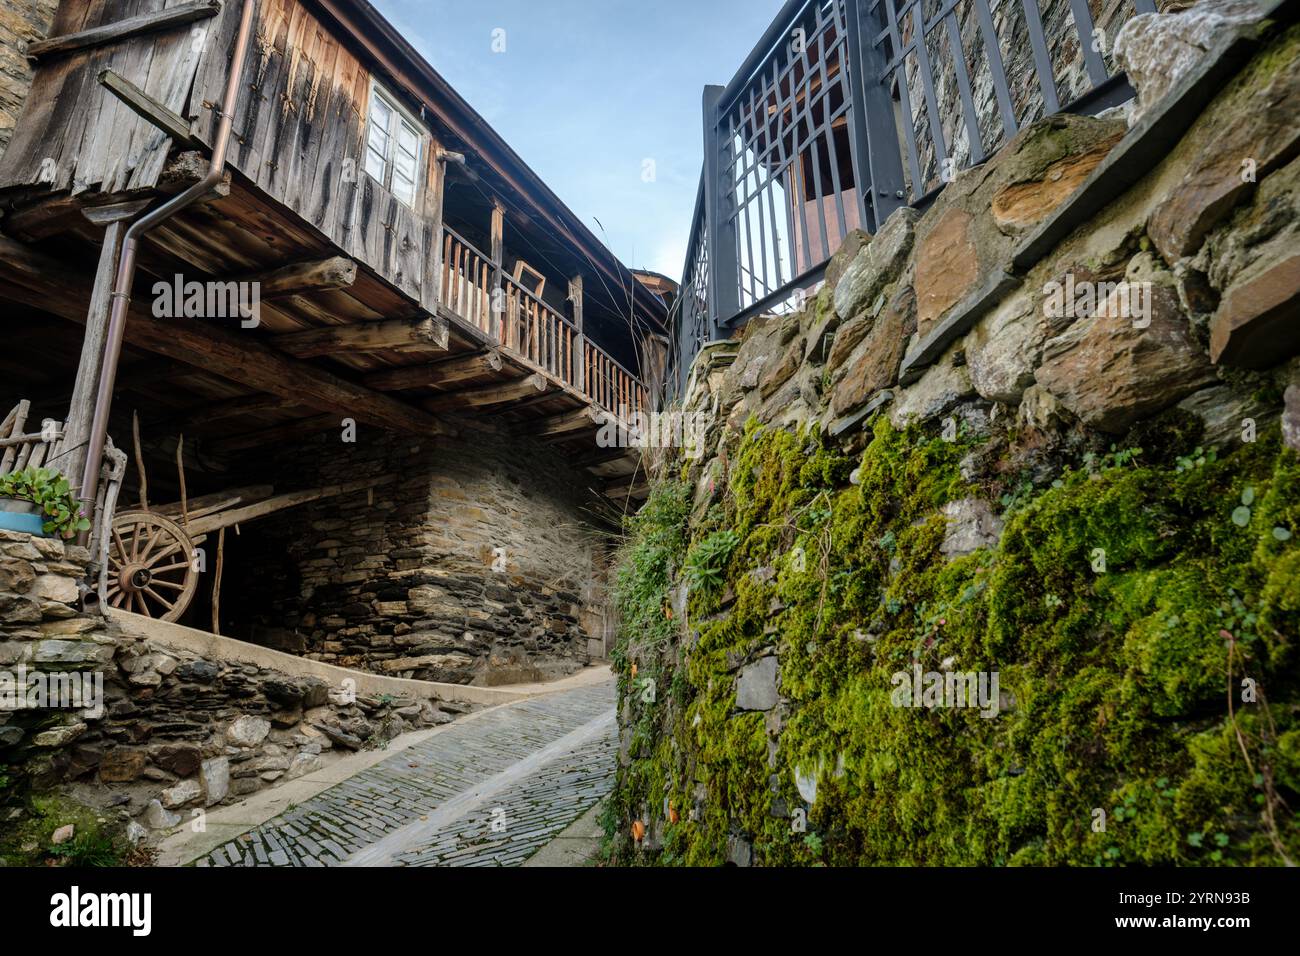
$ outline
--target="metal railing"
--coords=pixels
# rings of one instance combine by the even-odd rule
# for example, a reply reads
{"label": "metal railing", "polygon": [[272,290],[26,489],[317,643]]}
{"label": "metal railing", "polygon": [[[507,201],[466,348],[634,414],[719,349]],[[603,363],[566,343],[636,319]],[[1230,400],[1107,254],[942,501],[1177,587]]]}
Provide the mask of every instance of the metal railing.
{"label": "metal railing", "polygon": [[603,408],[626,421],[633,413],[649,410],[649,393],[643,382],[600,347],[584,336],[574,323],[504,272],[499,277],[490,257],[448,227],[444,227],[441,299],[444,305],[505,348],[554,379],[581,392]]}
{"label": "metal railing", "polygon": [[851,229],[873,232],[901,205],[926,206],[959,169],[982,162],[1028,123],[1059,111],[1094,113],[1125,102],[1134,93],[1111,59],[1112,40],[1129,16],[1156,10],[1155,0],[789,0],[727,86],[706,86],[703,99],[704,163],[683,276],[677,335],[679,389],[702,342],[721,337],[763,311],[778,311],[822,279],[827,262]]}

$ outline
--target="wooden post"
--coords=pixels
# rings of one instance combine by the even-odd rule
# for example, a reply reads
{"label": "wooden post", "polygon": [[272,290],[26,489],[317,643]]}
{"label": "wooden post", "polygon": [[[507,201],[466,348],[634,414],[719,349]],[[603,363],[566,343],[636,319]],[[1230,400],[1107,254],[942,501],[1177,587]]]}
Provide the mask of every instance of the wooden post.
{"label": "wooden post", "polygon": [[491,315],[494,320],[493,325],[498,341],[503,341],[504,323],[504,311],[498,311],[496,307],[497,301],[496,290],[504,288],[502,281],[504,257],[504,207],[499,200],[495,200],[491,220],[491,247],[490,252],[492,260],[491,287],[488,293],[491,300]]}
{"label": "wooden post", "polygon": [[[444,290],[444,254],[443,215],[446,169],[441,146],[435,141],[431,141],[428,148],[427,185],[424,197],[424,213],[426,220],[430,223],[433,240],[429,245],[426,261],[426,273],[422,303],[428,312],[436,314],[438,304],[446,305],[447,294]],[[445,237],[448,243],[451,237]]]}
{"label": "wooden post", "polygon": [[[64,441],[59,456],[48,464],[60,471],[78,491],[84,472],[111,306],[111,295],[122,242],[128,224],[124,218],[109,222],[99,257],[75,382],[68,415]],[[87,503],[87,514],[94,503]]]}
{"label": "wooden post", "polygon": [[586,385],[585,368],[585,342],[583,312],[584,284],[583,276],[579,274],[569,281],[569,294],[576,333],[573,340],[573,352],[572,366],[574,370],[574,387],[581,393],[585,394]]}

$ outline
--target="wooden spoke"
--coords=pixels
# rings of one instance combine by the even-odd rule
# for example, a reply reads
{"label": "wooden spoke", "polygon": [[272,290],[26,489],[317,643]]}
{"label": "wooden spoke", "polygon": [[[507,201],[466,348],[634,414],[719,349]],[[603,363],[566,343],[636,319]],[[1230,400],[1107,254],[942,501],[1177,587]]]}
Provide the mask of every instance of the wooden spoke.
{"label": "wooden spoke", "polygon": [[[110,578],[108,593],[110,606],[166,621],[177,621],[188,608],[197,587],[198,573],[185,557],[192,553],[193,542],[184,530],[169,518],[157,513],[136,511],[120,514],[114,518],[109,556]],[[162,592],[174,592],[169,598]]]}

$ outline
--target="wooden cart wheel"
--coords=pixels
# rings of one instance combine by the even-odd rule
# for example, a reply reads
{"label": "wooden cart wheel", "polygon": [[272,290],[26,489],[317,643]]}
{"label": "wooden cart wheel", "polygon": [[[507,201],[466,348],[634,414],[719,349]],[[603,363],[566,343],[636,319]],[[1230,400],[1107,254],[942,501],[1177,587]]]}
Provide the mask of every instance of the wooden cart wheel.
{"label": "wooden cart wheel", "polygon": [[141,511],[128,511],[116,515],[112,523],[108,559],[108,599],[111,606],[167,621],[176,621],[185,612],[197,588],[198,574],[193,566],[193,542],[184,530],[172,520],[156,513]]}

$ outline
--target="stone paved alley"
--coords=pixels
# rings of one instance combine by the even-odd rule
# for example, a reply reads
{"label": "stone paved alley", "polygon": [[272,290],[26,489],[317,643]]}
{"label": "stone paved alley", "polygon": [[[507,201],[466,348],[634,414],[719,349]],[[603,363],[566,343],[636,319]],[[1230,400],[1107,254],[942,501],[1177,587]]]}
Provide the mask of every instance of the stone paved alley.
{"label": "stone paved alley", "polygon": [[524,862],[592,808],[611,789],[616,756],[615,684],[607,681],[501,706],[462,719],[419,743],[397,752],[197,859],[198,866],[515,866]]}

